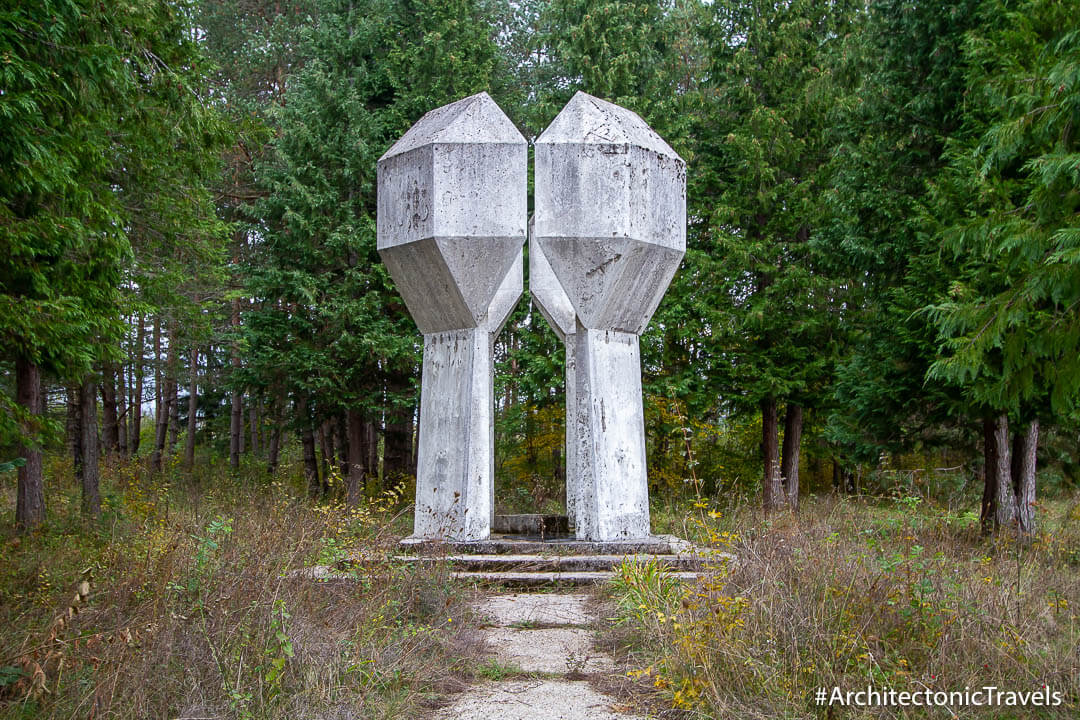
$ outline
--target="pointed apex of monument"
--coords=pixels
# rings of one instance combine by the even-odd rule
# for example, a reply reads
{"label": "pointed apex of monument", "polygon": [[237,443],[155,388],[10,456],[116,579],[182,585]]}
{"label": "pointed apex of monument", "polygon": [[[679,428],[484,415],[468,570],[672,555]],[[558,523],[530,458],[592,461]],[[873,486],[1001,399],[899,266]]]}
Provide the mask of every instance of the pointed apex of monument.
{"label": "pointed apex of monument", "polygon": [[537,144],[552,143],[569,143],[603,145],[636,145],[682,162],[682,158],[637,114],[630,110],[582,92],[578,91],[536,141]]}
{"label": "pointed apex of monument", "polygon": [[524,137],[485,91],[429,111],[416,123],[381,157],[380,161],[430,144],[488,144],[493,143],[526,144]]}

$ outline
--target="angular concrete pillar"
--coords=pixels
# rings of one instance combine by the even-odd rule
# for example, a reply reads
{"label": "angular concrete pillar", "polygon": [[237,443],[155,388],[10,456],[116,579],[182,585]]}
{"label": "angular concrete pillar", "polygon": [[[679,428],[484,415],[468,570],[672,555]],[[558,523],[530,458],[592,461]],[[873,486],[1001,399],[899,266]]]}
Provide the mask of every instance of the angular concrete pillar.
{"label": "angular concrete pillar", "polygon": [[529,256],[530,288],[531,298],[549,325],[564,344],[565,352],[565,370],[566,404],[565,427],[566,508],[570,525],[577,526],[577,508],[580,494],[581,474],[577,461],[577,432],[573,418],[576,405],[575,342],[577,323],[573,306],[561,286],[535,237],[534,223],[530,222]]}
{"label": "angular concrete pillar", "polygon": [[523,137],[485,92],[428,112],[378,161],[378,250],[424,339],[414,536],[427,539],[476,540],[488,538],[493,509],[493,339],[522,293],[522,247],[526,237],[527,145]]}
{"label": "angular concrete pillar", "polygon": [[577,464],[580,472],[576,515],[578,539],[605,541],[648,537],[650,533],[638,338],[653,315],[685,252],[685,163],[637,114],[579,91],[535,143],[535,241],[573,307],[575,318],[575,420]]}

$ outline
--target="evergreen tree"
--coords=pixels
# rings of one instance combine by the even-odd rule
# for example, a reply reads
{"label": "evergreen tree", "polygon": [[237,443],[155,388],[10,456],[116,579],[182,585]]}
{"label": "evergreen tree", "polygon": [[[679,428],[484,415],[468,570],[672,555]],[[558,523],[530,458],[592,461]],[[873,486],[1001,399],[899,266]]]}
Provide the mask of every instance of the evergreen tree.
{"label": "evergreen tree", "polygon": [[[960,263],[959,274],[932,312],[944,340],[943,355],[930,367],[929,378],[956,384],[972,406],[980,407],[995,423],[993,455],[1001,471],[987,473],[986,498],[993,499],[995,526],[1017,523],[1023,532],[1034,531],[1035,460],[1040,422],[1074,413],[1080,394],[1080,327],[1076,310],[1080,302],[1080,173],[1077,169],[1080,153],[1074,129],[1080,104],[1080,32],[1069,30],[1070,10],[1066,5],[1038,0],[1020,3],[986,2],[982,23],[967,36],[968,94],[973,100],[967,121],[973,139],[959,138],[950,146],[950,163],[935,192],[938,228]],[[1010,442],[1007,424],[1011,418],[1019,428]]]}
{"label": "evergreen tree", "polygon": [[[706,34],[709,52],[708,83],[701,87],[702,108],[695,131],[692,216],[699,218],[696,303],[706,318],[708,352],[712,355],[710,388],[733,412],[761,411],[765,509],[797,504],[797,460],[804,407],[817,405],[831,370],[836,290],[822,258],[821,234],[827,218],[822,201],[828,120],[833,90],[825,53],[844,32],[847,20],[842,3],[716,3]],[[786,404],[788,456],[782,475],[778,427],[780,405]]]}
{"label": "evergreen tree", "polygon": [[468,2],[416,3],[375,0],[363,3],[320,2],[313,24],[302,32],[300,50],[304,65],[290,77],[284,99],[269,115],[279,131],[259,177],[267,192],[258,207],[262,223],[247,286],[259,305],[247,315],[248,374],[251,383],[285,388],[297,407],[296,425],[304,440],[309,480],[317,490],[319,470],[314,466],[313,425],[345,415],[348,427],[349,499],[357,499],[363,474],[377,470],[363,465],[359,425],[404,411],[411,418],[415,392],[411,379],[417,366],[419,346],[414,328],[377,254],[375,240],[376,160],[425,111],[485,88],[496,60],[491,27],[478,5]]}

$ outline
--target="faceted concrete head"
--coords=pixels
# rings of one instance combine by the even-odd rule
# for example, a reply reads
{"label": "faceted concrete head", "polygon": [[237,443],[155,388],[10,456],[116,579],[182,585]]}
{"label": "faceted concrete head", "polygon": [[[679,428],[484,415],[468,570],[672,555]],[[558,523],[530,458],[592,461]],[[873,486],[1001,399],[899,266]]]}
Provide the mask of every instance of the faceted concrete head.
{"label": "faceted concrete head", "polygon": [[535,238],[585,328],[641,333],[651,319],[685,252],[686,203],[685,162],[637,114],[579,91],[535,142]]}
{"label": "faceted concrete head", "polygon": [[418,121],[378,162],[377,248],[420,331],[426,334],[493,324],[488,312],[506,313],[505,303],[520,298],[520,280],[516,281],[517,295],[510,299],[506,293],[515,287],[514,272],[520,277],[520,260],[527,219],[527,142],[486,93],[481,93],[431,111]]}

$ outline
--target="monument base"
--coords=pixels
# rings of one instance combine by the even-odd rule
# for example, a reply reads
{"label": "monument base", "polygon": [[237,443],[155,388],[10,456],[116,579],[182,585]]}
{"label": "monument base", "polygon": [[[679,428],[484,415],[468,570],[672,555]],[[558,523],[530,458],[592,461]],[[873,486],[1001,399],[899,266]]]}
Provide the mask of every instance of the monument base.
{"label": "monument base", "polygon": [[687,541],[672,535],[655,535],[637,539],[624,539],[608,541],[595,541],[560,538],[543,540],[493,534],[489,539],[474,541],[441,541],[411,536],[400,541],[400,547],[405,551],[429,554],[540,554],[573,555],[676,555],[693,552],[693,545]]}

